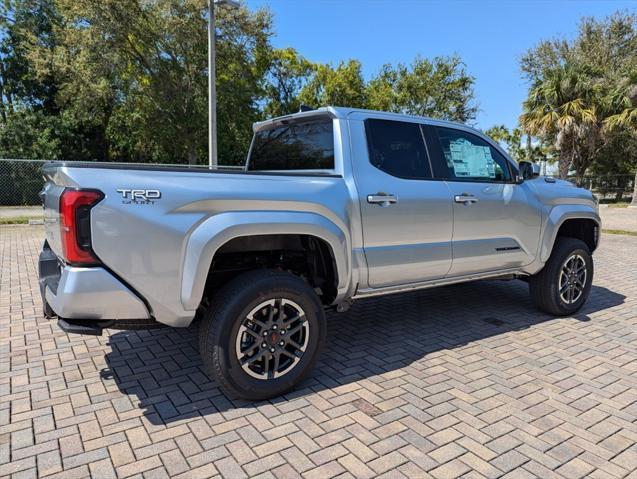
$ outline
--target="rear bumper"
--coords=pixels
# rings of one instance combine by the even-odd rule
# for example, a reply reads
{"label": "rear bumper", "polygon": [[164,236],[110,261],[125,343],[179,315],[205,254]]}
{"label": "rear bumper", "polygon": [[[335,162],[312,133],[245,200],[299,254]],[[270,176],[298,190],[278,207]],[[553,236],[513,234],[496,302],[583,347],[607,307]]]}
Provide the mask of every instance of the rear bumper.
{"label": "rear bumper", "polygon": [[145,305],[135,294],[104,268],[98,267],[76,267],[60,264],[46,242],[45,243],[39,259],[40,287],[43,303],[48,305],[58,317],[68,319],[100,320],[145,319],[151,318]]}

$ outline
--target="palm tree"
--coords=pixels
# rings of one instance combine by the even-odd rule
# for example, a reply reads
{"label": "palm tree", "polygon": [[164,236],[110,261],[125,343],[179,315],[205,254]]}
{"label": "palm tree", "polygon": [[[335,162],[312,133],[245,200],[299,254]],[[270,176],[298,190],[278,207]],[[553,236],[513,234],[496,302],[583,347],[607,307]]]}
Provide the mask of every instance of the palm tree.
{"label": "palm tree", "polygon": [[[617,129],[625,129],[637,136],[637,73],[633,77],[625,79],[620,85],[612,94],[609,102],[618,109],[619,113],[609,116],[604,122],[604,128],[609,131]],[[636,168],[632,200],[630,206],[637,207],[637,163]]]}
{"label": "palm tree", "polygon": [[558,161],[560,178],[566,178],[570,167],[575,168],[578,179],[582,177],[593,158],[593,152],[601,130],[595,105],[595,101],[599,95],[599,86],[589,83],[585,75],[567,66],[560,66],[549,72],[534,84],[523,106],[524,112],[520,118],[520,123],[527,133],[541,138],[554,144],[559,156]]}

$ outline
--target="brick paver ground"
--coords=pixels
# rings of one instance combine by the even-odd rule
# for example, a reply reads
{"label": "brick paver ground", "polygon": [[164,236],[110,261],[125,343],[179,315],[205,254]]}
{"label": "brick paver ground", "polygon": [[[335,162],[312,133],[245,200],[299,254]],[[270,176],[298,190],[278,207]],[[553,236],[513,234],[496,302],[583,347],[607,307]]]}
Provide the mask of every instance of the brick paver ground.
{"label": "brick paver ground", "polygon": [[348,314],[330,316],[328,345],[313,375],[293,395],[260,404],[229,402],[202,370],[196,346],[196,328],[131,332],[111,331],[102,337],[68,336],[42,316],[36,276],[36,259],[42,235],[40,227],[2,227],[0,233],[0,476],[27,477],[243,477],[247,476],[324,478],[331,477],[568,477],[637,477],[637,237],[605,235],[596,259],[595,283],[587,306],[574,317],[556,319],[537,312],[530,303],[526,285],[522,282],[488,281],[358,302]]}

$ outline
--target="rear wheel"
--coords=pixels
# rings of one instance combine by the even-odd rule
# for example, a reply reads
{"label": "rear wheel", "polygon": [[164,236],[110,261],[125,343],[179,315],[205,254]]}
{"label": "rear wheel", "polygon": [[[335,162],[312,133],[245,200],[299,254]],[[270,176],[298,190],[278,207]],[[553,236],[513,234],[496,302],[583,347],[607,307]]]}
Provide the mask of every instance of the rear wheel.
{"label": "rear wheel", "polygon": [[586,301],[590,292],[593,276],[593,262],[589,249],[583,241],[574,238],[562,237],[557,239],[552,253],[544,268],[537,274],[530,278],[529,283],[531,296],[536,306],[543,311],[560,316],[572,314],[579,310]]}
{"label": "rear wheel", "polygon": [[216,378],[221,388],[230,396],[251,400],[267,399],[288,392],[305,377],[313,367],[325,340],[326,322],[322,305],[313,289],[301,279],[289,273],[264,270],[246,273],[232,280],[211,299],[212,306],[204,316],[200,329],[200,350],[205,369]]}
{"label": "rear wheel", "polygon": [[57,316],[56,315],[56,314],[43,296],[43,314],[46,319],[51,319]]}

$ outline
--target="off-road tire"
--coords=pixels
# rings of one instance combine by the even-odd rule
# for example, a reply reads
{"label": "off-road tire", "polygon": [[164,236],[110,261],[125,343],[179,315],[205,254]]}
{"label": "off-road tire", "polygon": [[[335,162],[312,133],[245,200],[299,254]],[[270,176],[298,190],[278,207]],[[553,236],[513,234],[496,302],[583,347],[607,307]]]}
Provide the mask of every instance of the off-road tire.
{"label": "off-road tire", "polygon": [[[592,283],[594,270],[592,257],[588,247],[584,242],[578,239],[567,237],[558,237],[550,257],[542,270],[529,279],[529,288],[532,300],[536,307],[545,312],[558,316],[565,316],[573,314],[581,308],[588,298]],[[578,299],[570,304],[563,300],[559,291],[560,275],[565,262],[574,255],[578,255],[585,261],[586,275],[582,292]]]}
{"label": "off-road tire", "polygon": [[[326,321],[323,306],[313,288],[300,278],[290,273],[270,270],[258,270],[242,274],[232,280],[211,298],[210,306],[204,314],[199,327],[199,347],[205,371],[215,378],[222,391],[230,397],[255,401],[267,399],[282,395],[295,387],[313,369],[325,341],[326,331]],[[306,348],[299,360],[290,370],[280,377],[267,379],[254,378],[244,371],[235,352],[235,344],[241,327],[249,312],[266,300],[282,298],[293,301],[302,308],[307,319],[308,339]]]}

